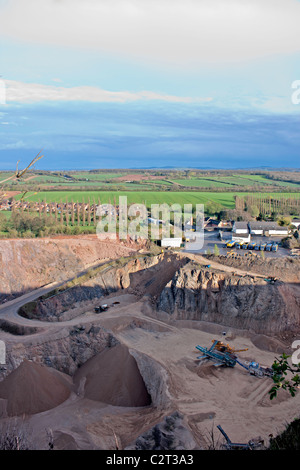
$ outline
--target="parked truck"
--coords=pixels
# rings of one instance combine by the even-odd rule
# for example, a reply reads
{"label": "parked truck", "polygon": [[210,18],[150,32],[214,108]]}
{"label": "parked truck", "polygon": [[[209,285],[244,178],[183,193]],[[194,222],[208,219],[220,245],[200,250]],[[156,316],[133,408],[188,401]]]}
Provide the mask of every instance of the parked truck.
{"label": "parked truck", "polygon": [[105,311],[109,308],[107,304],[103,304],[98,307],[95,307],[95,313],[99,313]]}

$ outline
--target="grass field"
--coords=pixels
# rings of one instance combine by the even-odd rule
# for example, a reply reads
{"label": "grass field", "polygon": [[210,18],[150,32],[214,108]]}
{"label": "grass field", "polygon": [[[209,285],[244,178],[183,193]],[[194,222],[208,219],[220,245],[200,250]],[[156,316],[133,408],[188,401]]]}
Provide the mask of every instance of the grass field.
{"label": "grass field", "polygon": [[[103,170],[100,174],[87,171],[69,172],[45,172],[41,173],[33,171],[28,172],[22,180],[9,182],[5,185],[12,190],[20,188],[20,190],[41,191],[56,190],[61,191],[65,190],[83,191],[87,190],[112,191],[141,191],[172,190],[176,191],[179,187],[188,191],[211,191],[215,188],[219,191],[245,191],[253,192],[257,190],[268,191],[280,191],[286,189],[286,191],[300,191],[300,178],[297,173],[276,173],[257,174],[249,172],[234,172],[230,173],[219,171],[214,172],[184,171],[151,171],[115,170],[109,171]],[[138,181],[126,182],[126,175],[135,174]],[[0,182],[14,173],[0,172]],[[121,176],[125,177],[123,182],[117,179]],[[272,180],[269,176],[277,178]]]}
{"label": "grass field", "polygon": [[[146,203],[146,205],[167,203],[168,204],[178,203],[181,204],[202,204],[212,201],[217,202],[226,207],[234,207],[234,195],[238,193],[224,193],[202,192],[174,192],[170,191],[166,192],[152,191],[142,192],[144,191],[80,191],[45,191],[28,197],[27,201],[63,202],[86,202],[90,201],[91,203],[100,201],[102,203],[114,203],[114,197],[117,204],[119,196],[127,196],[128,204],[139,203]],[[16,199],[20,198],[22,196],[17,196]]]}
{"label": "grass field", "polygon": [[224,187],[229,188],[227,187],[232,187],[232,184],[226,182],[220,181],[215,181],[211,179],[207,178],[192,178],[190,179],[181,179],[171,180],[175,183],[179,184],[183,186],[190,187]]}
{"label": "grass field", "polygon": [[[46,191],[28,196],[27,201],[64,202],[81,202],[100,203],[105,204],[109,203],[113,204],[115,199],[117,205],[120,196],[127,196],[128,204],[140,204],[145,203],[148,207],[152,204],[161,204],[165,203],[170,205],[174,203],[181,204],[206,204],[209,202],[215,202],[226,208],[235,208],[234,196],[244,196],[251,194],[254,196],[269,197],[279,197],[293,197],[300,198],[300,193],[250,193],[228,192],[190,192],[186,191],[182,192],[176,192],[146,191],[148,192],[138,191],[133,192],[131,191]],[[20,198],[22,196],[17,196],[16,199]]]}

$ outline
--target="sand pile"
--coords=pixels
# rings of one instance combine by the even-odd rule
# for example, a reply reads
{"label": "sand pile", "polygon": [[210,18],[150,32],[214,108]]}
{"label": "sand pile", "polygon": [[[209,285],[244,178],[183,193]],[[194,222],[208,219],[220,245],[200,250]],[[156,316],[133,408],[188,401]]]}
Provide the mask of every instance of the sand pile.
{"label": "sand pile", "polygon": [[145,384],[137,366],[135,359],[130,354],[127,347],[119,343],[117,346],[107,349],[93,357],[80,367],[74,376],[74,382],[79,391],[83,387],[83,392],[84,397],[116,406],[135,407],[146,406],[151,403],[151,399],[146,389]]}
{"label": "sand pile", "polygon": [[68,380],[68,376],[59,372],[54,369],[26,360],[24,360],[21,365],[5,378],[0,384],[0,398],[7,400],[6,405],[6,411],[9,416],[19,416],[25,414],[30,415],[48,410],[57,406],[63,402],[69,397],[72,386]]}

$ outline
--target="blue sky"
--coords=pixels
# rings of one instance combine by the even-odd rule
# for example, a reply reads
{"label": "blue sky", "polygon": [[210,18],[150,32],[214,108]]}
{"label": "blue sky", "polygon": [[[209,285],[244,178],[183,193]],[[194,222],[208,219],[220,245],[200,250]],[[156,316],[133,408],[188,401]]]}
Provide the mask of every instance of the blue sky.
{"label": "blue sky", "polygon": [[112,0],[0,0],[0,68],[2,91],[0,102],[0,169],[12,169],[16,160],[26,163],[42,149],[45,156],[36,167],[43,169],[139,168],[177,166],[221,168],[271,167],[299,167],[300,145],[300,105],[292,100],[300,85],[300,33],[300,1],[294,0]]}

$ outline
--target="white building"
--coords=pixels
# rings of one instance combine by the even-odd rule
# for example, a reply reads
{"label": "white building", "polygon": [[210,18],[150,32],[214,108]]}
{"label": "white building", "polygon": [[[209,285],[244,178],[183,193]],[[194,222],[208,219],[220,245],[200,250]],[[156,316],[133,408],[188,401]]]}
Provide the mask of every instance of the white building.
{"label": "white building", "polygon": [[256,221],[258,222],[249,222],[249,226],[250,232],[252,235],[279,236],[284,236],[288,235],[289,231],[287,227],[281,226],[274,222]]}
{"label": "white building", "polygon": [[249,243],[251,240],[251,235],[248,231],[248,233],[232,233],[232,241],[238,242],[242,242]]}
{"label": "white building", "polygon": [[180,247],[182,242],[182,238],[163,238],[161,241],[161,246],[164,247]]}
{"label": "white building", "polygon": [[233,232],[237,234],[248,234],[249,232],[249,230],[248,223],[244,221],[236,221],[233,223],[232,230]]}

